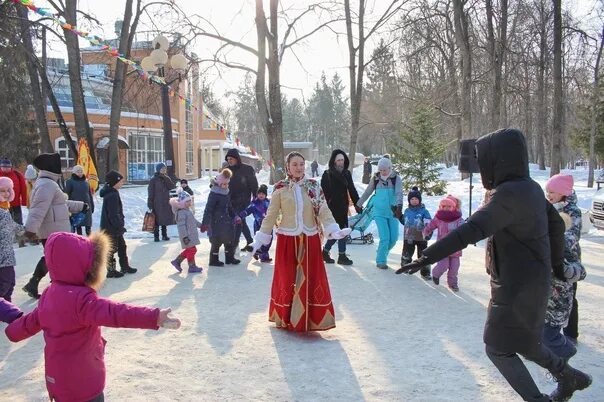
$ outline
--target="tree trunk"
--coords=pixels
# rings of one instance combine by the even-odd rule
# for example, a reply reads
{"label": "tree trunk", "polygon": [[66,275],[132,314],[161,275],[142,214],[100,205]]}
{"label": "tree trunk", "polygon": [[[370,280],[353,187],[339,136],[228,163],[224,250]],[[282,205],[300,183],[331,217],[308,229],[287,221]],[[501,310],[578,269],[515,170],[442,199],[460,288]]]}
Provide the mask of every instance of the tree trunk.
{"label": "tree trunk", "polygon": [[553,0],[554,10],[554,19],[553,38],[554,46],[553,51],[554,55],[553,70],[553,83],[554,87],[553,106],[553,126],[551,140],[551,162],[550,177],[560,172],[561,164],[561,157],[562,129],[563,115],[564,111],[563,106],[562,81],[562,23],[561,0]]}
{"label": "tree trunk", "polygon": [[460,63],[462,78],[462,82],[460,94],[461,102],[462,138],[472,138],[472,111],[471,109],[472,83],[471,51],[470,47],[468,23],[468,17],[466,13],[463,9],[464,0],[453,0],[455,33],[456,42],[460,51]]}
{"label": "tree trunk", "polygon": [[[127,65],[117,58],[115,73],[113,78],[113,82],[109,128],[109,139],[107,165],[107,171],[112,170],[119,171],[119,158],[118,137],[119,125],[121,117],[121,111],[123,96],[123,91]],[[127,59],[130,54],[130,49],[134,35],[130,35],[130,32],[136,32],[136,22],[130,27],[132,16],[132,6],[133,0],[126,1],[122,26],[120,34],[119,49],[119,53],[124,55]],[[102,168],[98,167],[99,171]]]}
{"label": "tree trunk", "polygon": [[[68,60],[68,67],[74,118],[76,130],[76,136],[79,138],[85,138],[91,151],[90,154],[96,167],[96,157],[94,152],[94,144],[92,131],[90,127],[84,99],[84,94],[81,76],[80,55],[78,37],[76,34],[69,30],[64,29]],[[77,26],[77,18],[76,14],[77,0],[65,0],[65,21],[73,27]]]}
{"label": "tree trunk", "polygon": [[594,168],[596,163],[595,150],[595,141],[597,130],[597,114],[598,94],[600,90],[599,83],[599,69],[603,51],[604,43],[604,26],[603,24],[602,33],[600,40],[600,44],[594,70],[594,83],[592,99],[591,122],[589,145],[589,163],[588,182],[587,184],[589,188],[593,188],[594,178]]}
{"label": "tree trunk", "polygon": [[502,104],[502,69],[505,56],[505,50],[507,47],[507,27],[508,5],[507,0],[500,0],[500,15],[498,31],[498,35],[496,37],[493,21],[493,11],[492,0],[486,0],[487,25],[488,47],[490,59],[490,64],[492,87],[492,97],[490,115],[490,127],[492,131],[501,128],[503,111]]}
{"label": "tree trunk", "polygon": [[40,150],[44,153],[50,153],[54,152],[54,148],[50,139],[46,114],[46,98],[42,93],[36,65],[37,61],[32,42],[29,19],[28,18],[28,9],[21,6],[17,6],[17,13],[20,18],[21,32],[21,38],[27,54],[27,60],[26,64],[28,72],[32,94],[32,99],[38,133],[40,140]]}
{"label": "tree trunk", "polygon": [[539,7],[539,41],[539,55],[537,81],[537,131],[535,140],[537,145],[537,156],[540,170],[545,170],[546,166],[545,155],[545,132],[547,132],[547,123],[545,103],[545,75],[547,63],[546,57],[547,53],[547,34],[546,30],[547,22],[544,0],[541,0]]}

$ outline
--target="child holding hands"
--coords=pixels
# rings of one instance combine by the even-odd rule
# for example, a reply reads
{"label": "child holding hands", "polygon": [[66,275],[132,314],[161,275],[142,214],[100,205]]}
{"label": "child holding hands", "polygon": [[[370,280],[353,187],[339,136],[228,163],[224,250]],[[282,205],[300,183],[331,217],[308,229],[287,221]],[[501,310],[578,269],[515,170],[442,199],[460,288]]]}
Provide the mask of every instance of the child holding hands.
{"label": "child holding hands", "polygon": [[186,259],[188,263],[188,273],[199,273],[203,271],[203,268],[197,266],[195,260],[196,251],[197,251],[196,245],[200,244],[197,228],[201,228],[201,224],[194,216],[191,210],[192,198],[190,194],[182,188],[177,189],[177,198],[171,198],[169,202],[172,207],[177,225],[180,240],[183,250],[175,260],[170,262],[178,272],[182,272],[181,263]]}
{"label": "child holding hands", "polygon": [[102,338],[100,327],[155,329],[161,327],[177,329],[180,325],[180,320],[168,317],[170,309],[149,308],[114,302],[99,296],[97,292],[104,280],[110,244],[108,236],[99,232],[92,233],[88,238],[71,233],[55,232],[48,237],[43,251],[52,282],[42,294],[37,307],[30,313],[22,316],[11,323],[6,329],[6,335],[13,342],[22,341],[43,330],[46,345],[44,349],[46,386],[51,400],[66,401],[102,401],[105,382],[104,352],[106,341]]}

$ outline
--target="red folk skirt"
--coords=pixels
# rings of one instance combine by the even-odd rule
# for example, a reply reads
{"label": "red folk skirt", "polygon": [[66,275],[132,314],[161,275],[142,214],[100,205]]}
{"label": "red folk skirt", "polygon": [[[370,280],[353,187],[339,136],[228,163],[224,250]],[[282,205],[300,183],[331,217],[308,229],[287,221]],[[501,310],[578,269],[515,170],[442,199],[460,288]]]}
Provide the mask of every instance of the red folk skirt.
{"label": "red folk skirt", "polygon": [[321,240],[318,234],[310,236],[303,235],[291,236],[277,234],[276,254],[269,310],[269,321],[274,322],[278,328],[301,332],[327,330],[335,327],[335,315],[330,292],[329,285],[322,256]]}

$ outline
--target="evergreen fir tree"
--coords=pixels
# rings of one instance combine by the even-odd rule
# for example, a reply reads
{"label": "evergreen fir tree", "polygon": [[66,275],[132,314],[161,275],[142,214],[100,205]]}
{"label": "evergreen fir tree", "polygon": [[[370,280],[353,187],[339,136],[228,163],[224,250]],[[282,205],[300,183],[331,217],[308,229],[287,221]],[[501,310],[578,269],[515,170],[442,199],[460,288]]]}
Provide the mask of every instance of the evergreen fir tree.
{"label": "evergreen fir tree", "polygon": [[392,140],[389,147],[393,164],[403,180],[404,189],[407,190],[416,185],[424,193],[428,195],[440,195],[446,192],[446,183],[440,179],[441,168],[437,166],[438,161],[442,156],[444,149],[443,145],[439,143],[435,129],[434,116],[431,110],[425,107],[420,107],[413,112],[410,124],[400,130],[399,137]]}

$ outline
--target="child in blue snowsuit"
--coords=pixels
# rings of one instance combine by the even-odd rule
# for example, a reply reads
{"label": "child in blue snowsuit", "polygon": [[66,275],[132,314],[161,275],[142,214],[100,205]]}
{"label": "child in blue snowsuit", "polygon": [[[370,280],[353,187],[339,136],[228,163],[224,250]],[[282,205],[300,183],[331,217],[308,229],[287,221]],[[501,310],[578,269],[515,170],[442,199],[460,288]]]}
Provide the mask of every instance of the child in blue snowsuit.
{"label": "child in blue snowsuit", "polygon": [[[267,198],[267,191],[268,189],[266,185],[260,185],[257,191],[257,196],[244,211],[243,211],[238,215],[244,220],[248,215],[253,214],[254,218],[254,234],[259,230],[266,215],[270,203],[270,199]],[[254,259],[269,263],[272,262],[268,252],[272,243],[272,239],[268,245],[262,245],[258,251],[253,255]]]}
{"label": "child in blue snowsuit", "polygon": [[[401,261],[401,266],[410,263],[417,246],[417,258],[422,257],[422,252],[427,246],[427,241],[424,237],[422,232],[425,226],[428,225],[431,219],[431,215],[422,202],[422,197],[421,193],[417,187],[413,187],[407,196],[409,205],[404,212],[404,242]],[[430,269],[430,265],[422,267],[421,272],[422,277],[426,280],[431,280]]]}
{"label": "child in blue snowsuit", "polygon": [[380,241],[377,249],[376,262],[376,266],[381,269],[389,269],[387,262],[388,253],[395,245],[399,235],[399,226],[402,215],[403,194],[402,189],[402,179],[392,170],[392,164],[389,158],[381,158],[378,163],[378,171],[370,182],[361,198],[357,201],[357,206],[362,207],[364,202],[375,192],[372,211],[378,230]]}

